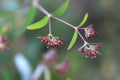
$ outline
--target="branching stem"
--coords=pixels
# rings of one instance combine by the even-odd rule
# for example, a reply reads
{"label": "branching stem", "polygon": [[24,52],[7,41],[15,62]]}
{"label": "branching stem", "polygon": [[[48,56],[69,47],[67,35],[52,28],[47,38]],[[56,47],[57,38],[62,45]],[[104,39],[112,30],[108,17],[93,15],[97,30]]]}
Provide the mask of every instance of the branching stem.
{"label": "branching stem", "polygon": [[67,25],[72,28],[76,31],[77,31],[78,35],[80,36],[84,43],[88,43],[87,42],[78,30],[79,28],[63,20],[52,15],[45,9],[38,3],[38,0],[33,0],[33,5],[46,15],[49,17],[49,34],[51,34],[51,18],[53,18]]}

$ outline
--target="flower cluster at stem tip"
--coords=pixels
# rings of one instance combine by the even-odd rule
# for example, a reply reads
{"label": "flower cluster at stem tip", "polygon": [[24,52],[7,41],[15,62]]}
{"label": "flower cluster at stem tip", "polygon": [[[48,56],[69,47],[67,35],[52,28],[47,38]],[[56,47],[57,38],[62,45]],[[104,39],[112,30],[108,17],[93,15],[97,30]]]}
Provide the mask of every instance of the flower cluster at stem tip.
{"label": "flower cluster at stem tip", "polygon": [[81,52],[85,53],[86,59],[87,57],[96,58],[97,54],[101,54],[99,53],[100,47],[100,45],[99,44],[94,46],[95,45],[88,44],[85,46],[80,48],[80,52]]}
{"label": "flower cluster at stem tip", "polygon": [[95,33],[93,25],[89,25],[89,26],[85,28],[85,37],[88,38],[96,35],[95,34]]}
{"label": "flower cluster at stem tip", "polygon": [[[84,42],[84,45],[80,47],[79,51],[83,53],[85,53],[86,59],[87,57],[96,58],[97,54],[100,54],[99,51],[101,47],[100,44],[94,45],[87,42]],[[91,24],[92,25],[88,25],[88,26],[84,28],[85,33],[85,37],[88,38],[95,36],[95,32],[96,33],[94,29],[94,26]]]}
{"label": "flower cluster at stem tip", "polygon": [[45,43],[48,48],[50,47],[59,46],[63,44],[63,43],[59,37],[56,37],[51,34],[49,36],[49,34],[46,36],[42,37],[41,41]]}

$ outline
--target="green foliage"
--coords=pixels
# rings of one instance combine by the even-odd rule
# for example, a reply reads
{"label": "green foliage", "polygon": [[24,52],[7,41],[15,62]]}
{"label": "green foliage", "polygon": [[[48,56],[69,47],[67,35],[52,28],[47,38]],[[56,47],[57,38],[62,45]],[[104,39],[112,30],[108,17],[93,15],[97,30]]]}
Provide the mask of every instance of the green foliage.
{"label": "green foliage", "polygon": [[69,5],[70,0],[66,0],[61,6],[62,7],[60,7],[56,10],[53,12],[51,13],[55,16],[60,16],[64,14],[67,9]]}
{"label": "green foliage", "polygon": [[78,27],[82,27],[86,22],[88,18],[88,13],[86,13],[83,19],[79,25],[78,26]]}
{"label": "green foliage", "polygon": [[7,31],[7,27],[3,27],[0,31],[0,34],[5,34]]}
{"label": "green foliage", "polygon": [[70,50],[74,45],[76,41],[78,36],[77,31],[75,31],[71,41],[67,49],[68,50]]}
{"label": "green foliage", "polygon": [[39,29],[45,27],[45,26],[48,22],[49,17],[47,16],[46,15],[43,19],[35,23],[28,26],[27,29],[30,30],[34,30]]}
{"label": "green foliage", "polygon": [[4,70],[2,74],[3,80],[11,80],[11,79],[10,72],[9,74],[7,70]]}
{"label": "green foliage", "polygon": [[28,14],[22,27],[18,30],[17,30],[15,34],[17,35],[15,36],[18,36],[22,34],[26,29],[26,25],[27,27],[33,20],[35,16],[36,12],[36,8],[33,6],[31,6],[29,10]]}

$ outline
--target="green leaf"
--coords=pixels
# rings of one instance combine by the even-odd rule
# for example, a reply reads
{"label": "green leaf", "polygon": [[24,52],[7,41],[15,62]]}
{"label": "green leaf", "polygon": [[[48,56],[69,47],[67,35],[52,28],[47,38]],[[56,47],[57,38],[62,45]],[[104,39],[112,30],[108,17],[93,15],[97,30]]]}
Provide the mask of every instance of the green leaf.
{"label": "green leaf", "polygon": [[60,7],[56,10],[53,12],[51,13],[55,16],[60,16],[64,14],[68,7],[70,0],[66,0],[61,6],[62,7]]}
{"label": "green leaf", "polygon": [[86,22],[88,18],[88,13],[86,13],[83,19],[79,25],[78,27],[82,27]]}
{"label": "green leaf", "polygon": [[45,26],[48,22],[48,18],[49,20],[48,16],[45,16],[43,19],[37,22],[32,24],[27,27],[28,30],[34,30],[39,29],[45,27]]}
{"label": "green leaf", "polygon": [[28,26],[33,20],[37,11],[35,7],[32,5],[30,8],[27,16],[24,23],[20,29],[16,30],[15,34],[17,35],[15,36],[19,36],[26,30],[26,26]]}
{"label": "green leaf", "polygon": [[78,36],[77,31],[75,31],[71,41],[67,49],[68,50],[70,50],[74,45],[76,41]]}

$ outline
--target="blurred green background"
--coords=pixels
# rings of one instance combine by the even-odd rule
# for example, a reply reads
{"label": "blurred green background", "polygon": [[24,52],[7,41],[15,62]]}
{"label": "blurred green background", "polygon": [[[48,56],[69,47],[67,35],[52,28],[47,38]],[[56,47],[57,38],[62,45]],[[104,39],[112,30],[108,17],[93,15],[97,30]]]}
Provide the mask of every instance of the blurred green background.
{"label": "blurred green background", "polygon": [[[78,25],[82,19],[85,13],[87,12],[89,13],[89,17],[87,22],[84,26],[84,27],[90,24],[94,24],[97,35],[93,38],[88,39],[88,42],[99,43],[103,43],[101,44],[102,48],[100,52],[102,54],[96,57],[98,58],[92,59],[88,58],[86,59],[84,55],[79,52],[78,49],[83,43],[79,37],[76,44],[72,49],[68,51],[66,50],[69,43],[72,37],[73,33],[73,29],[69,28],[67,25],[63,24],[62,23],[55,20],[52,20],[52,32],[53,34],[62,38],[64,44],[60,47],[56,47],[59,56],[58,58],[58,62],[62,60],[65,56],[69,55],[68,57],[70,60],[72,65],[70,71],[64,74],[57,73],[55,70],[51,70],[52,72],[52,80],[120,80],[120,67],[119,69],[120,63],[119,64],[120,56],[120,43],[119,45],[120,37],[120,0],[70,0],[70,4],[68,9],[64,15],[60,17],[62,19],[74,25]],[[37,30],[33,31],[23,30],[21,35],[16,37],[16,32],[20,30],[26,20],[26,18],[30,5],[31,7],[32,1],[30,0],[1,0],[0,3],[0,28],[7,27],[8,31],[5,35],[7,36],[8,40],[11,44],[11,46],[9,50],[5,53],[0,53],[0,80],[21,80],[20,74],[18,72],[14,63],[13,58],[16,53],[19,52],[23,53],[25,56],[30,62],[33,69],[34,70],[42,58],[42,56],[47,50],[46,46],[38,39],[35,37],[40,36],[44,36],[48,34],[48,25],[44,28]],[[57,9],[65,0],[39,0],[41,5],[50,12],[51,12]],[[39,21],[41,18],[45,16],[43,13],[37,10],[37,11],[36,15],[32,22],[33,23]],[[83,34],[84,36],[84,32],[82,32]]]}

